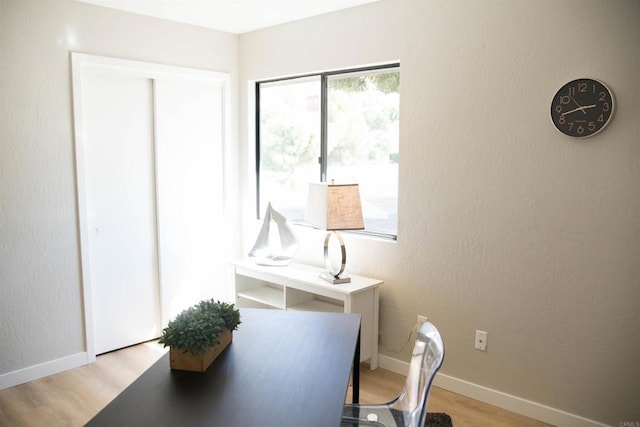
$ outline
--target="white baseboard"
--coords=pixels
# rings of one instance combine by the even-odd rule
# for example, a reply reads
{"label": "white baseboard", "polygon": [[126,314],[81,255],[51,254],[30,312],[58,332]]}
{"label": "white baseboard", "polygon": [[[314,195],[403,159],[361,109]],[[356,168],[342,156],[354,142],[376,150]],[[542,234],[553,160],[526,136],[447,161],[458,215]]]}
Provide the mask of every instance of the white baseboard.
{"label": "white baseboard", "polygon": [[[434,385],[443,389],[481,401],[543,422],[562,427],[609,427],[605,424],[538,403],[450,376],[438,373],[434,381]],[[405,362],[383,355],[379,355],[379,367],[406,376],[409,370],[409,363]]]}
{"label": "white baseboard", "polygon": [[0,390],[1,390],[31,381],[84,365],[90,362],[87,352],[82,352],[36,365],[14,371],[0,375]]}

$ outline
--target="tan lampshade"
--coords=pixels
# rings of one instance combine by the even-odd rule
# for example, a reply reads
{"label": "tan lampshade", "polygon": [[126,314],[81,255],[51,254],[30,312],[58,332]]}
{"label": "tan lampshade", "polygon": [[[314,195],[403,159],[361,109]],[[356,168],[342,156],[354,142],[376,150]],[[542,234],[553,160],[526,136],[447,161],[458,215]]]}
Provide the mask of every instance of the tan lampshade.
{"label": "tan lampshade", "polygon": [[364,226],[358,184],[346,184],[310,183],[307,202],[307,208],[305,216],[305,221],[316,228],[332,231],[335,230],[363,230]]}

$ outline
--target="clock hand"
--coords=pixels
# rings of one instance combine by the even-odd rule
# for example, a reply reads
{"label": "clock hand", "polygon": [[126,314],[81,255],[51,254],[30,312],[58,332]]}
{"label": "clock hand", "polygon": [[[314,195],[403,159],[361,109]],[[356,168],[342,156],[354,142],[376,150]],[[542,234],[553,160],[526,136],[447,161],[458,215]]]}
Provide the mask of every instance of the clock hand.
{"label": "clock hand", "polygon": [[590,104],[592,105],[584,106],[585,107],[579,106],[579,107],[569,111],[562,113],[561,116],[566,116],[564,115],[570,114],[577,111],[582,111],[585,115],[587,109],[593,108],[597,105],[594,104]]}
{"label": "clock hand", "polygon": [[570,94],[569,96],[571,99],[579,108],[575,110],[571,110],[574,111],[581,110],[585,115],[587,114],[584,110]]}

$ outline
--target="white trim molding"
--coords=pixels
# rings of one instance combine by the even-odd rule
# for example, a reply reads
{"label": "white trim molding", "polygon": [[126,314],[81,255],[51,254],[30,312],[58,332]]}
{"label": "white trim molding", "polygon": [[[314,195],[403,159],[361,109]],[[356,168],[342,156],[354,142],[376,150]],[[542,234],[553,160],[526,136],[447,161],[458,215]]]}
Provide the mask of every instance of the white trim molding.
{"label": "white trim molding", "polygon": [[28,367],[0,375],[0,390],[1,390],[35,380],[84,365],[92,362],[86,352],[82,352],[50,361]]}
{"label": "white trim molding", "polygon": [[[438,373],[435,378],[434,385],[440,388],[493,405],[552,425],[566,427],[607,427],[607,425],[575,414],[570,413],[496,390],[444,374]],[[409,363],[383,355],[379,355],[379,367],[406,376],[409,370]]]}

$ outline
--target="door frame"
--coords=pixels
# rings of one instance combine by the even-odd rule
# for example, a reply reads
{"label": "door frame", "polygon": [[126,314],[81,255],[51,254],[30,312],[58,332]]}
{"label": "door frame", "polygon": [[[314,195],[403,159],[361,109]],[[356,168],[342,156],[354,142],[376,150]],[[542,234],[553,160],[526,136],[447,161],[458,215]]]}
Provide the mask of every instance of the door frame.
{"label": "door frame", "polygon": [[[230,77],[228,73],[145,62],[93,55],[71,51],[74,130],[76,181],[76,189],[81,269],[85,339],[86,363],[94,362],[96,358],[94,338],[92,304],[92,289],[90,277],[89,232],[87,213],[87,193],[84,185],[86,174],[84,161],[85,155],[85,145],[83,115],[83,99],[82,88],[86,72],[99,68],[118,74],[148,78],[154,81],[169,79],[202,79],[220,84],[222,95],[222,140],[221,153],[223,167],[230,138]],[[159,198],[157,179],[155,179],[155,199]],[[157,150],[154,149],[154,162],[158,163]],[[221,174],[223,192],[225,173]],[[162,292],[160,291],[160,306],[162,312]],[[159,268],[158,276],[161,285],[162,279]],[[158,251],[160,251],[161,242],[158,242]]]}

